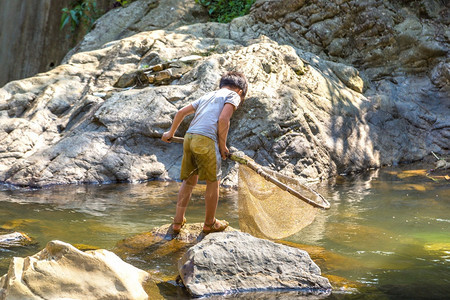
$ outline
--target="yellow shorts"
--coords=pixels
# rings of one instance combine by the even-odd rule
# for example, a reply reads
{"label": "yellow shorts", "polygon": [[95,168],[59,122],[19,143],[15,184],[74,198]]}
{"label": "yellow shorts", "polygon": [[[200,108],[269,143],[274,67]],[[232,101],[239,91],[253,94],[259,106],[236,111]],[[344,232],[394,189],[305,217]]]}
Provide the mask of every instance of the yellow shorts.
{"label": "yellow shorts", "polygon": [[205,136],[187,133],[184,138],[183,149],[183,155],[180,178],[184,181],[193,175],[199,175],[199,180],[216,181],[220,179],[221,173],[221,158],[218,146],[213,140]]}

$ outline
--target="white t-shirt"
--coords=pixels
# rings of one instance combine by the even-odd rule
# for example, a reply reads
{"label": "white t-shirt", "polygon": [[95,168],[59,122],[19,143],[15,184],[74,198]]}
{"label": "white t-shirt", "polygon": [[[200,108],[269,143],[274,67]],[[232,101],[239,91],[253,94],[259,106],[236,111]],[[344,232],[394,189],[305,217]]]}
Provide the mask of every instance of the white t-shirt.
{"label": "white t-shirt", "polygon": [[236,109],[240,103],[240,97],[237,93],[226,88],[222,88],[222,89],[208,93],[203,96],[192,103],[195,110],[195,114],[193,119],[187,132],[189,133],[202,135],[211,138],[217,143],[218,141],[218,120],[225,104],[228,103],[234,105]]}

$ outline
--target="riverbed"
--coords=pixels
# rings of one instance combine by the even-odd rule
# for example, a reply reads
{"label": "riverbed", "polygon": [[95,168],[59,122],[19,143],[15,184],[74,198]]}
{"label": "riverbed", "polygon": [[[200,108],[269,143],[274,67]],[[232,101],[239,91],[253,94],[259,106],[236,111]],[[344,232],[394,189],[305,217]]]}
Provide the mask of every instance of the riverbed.
{"label": "riverbed", "polygon": [[[319,212],[314,221],[300,232],[285,239],[285,243],[304,247],[322,270],[323,275],[329,278],[335,288],[327,299],[443,299],[450,295],[450,182],[442,176],[431,176],[425,167],[411,166],[385,168],[351,176],[339,176],[333,183],[316,185],[316,189],[331,202],[331,209]],[[120,240],[171,222],[180,183],[155,181],[137,184],[84,185],[60,186],[36,190],[18,189],[0,185],[0,227],[26,233],[36,241],[36,245],[20,248],[0,249],[0,275],[5,274],[12,257],[31,255],[41,250],[49,240],[57,239],[83,247],[113,249]],[[152,261],[143,261],[132,257],[126,261],[148,271],[154,276],[167,281],[160,290],[162,296],[167,299],[190,298],[175,284],[176,270],[176,256]],[[239,228],[238,203],[238,191],[222,190],[217,214],[219,218],[228,220],[233,227]],[[204,214],[203,194],[205,185],[197,185],[187,212],[188,222],[202,222]]]}

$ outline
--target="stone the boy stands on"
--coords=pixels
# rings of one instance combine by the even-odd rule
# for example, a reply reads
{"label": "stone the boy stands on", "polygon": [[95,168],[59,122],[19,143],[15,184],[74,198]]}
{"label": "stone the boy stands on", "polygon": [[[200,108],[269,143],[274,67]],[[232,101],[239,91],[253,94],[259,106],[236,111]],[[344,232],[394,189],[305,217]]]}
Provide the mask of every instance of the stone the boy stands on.
{"label": "stone the boy stands on", "polygon": [[240,72],[229,72],[222,76],[219,85],[220,89],[206,94],[189,105],[185,106],[176,113],[170,130],[162,135],[162,140],[169,143],[183,119],[190,114],[195,113],[194,117],[184,138],[182,163],[180,177],[183,181],[178,196],[176,212],[172,226],[174,232],[178,234],[186,221],[185,212],[193,190],[198,180],[206,180],[205,205],[206,210],[203,231],[205,233],[222,231],[228,226],[228,222],[216,220],[215,215],[219,197],[219,185],[221,173],[221,158],[225,159],[229,153],[226,143],[231,117],[233,113],[244,100],[248,87],[247,78]]}

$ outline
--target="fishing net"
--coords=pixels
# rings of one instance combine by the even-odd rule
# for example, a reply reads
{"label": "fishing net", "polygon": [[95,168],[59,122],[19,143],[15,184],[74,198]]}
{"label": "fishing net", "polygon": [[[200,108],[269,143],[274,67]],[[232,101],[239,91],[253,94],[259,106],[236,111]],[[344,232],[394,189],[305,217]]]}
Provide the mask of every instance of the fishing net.
{"label": "fishing net", "polygon": [[[253,169],[244,164],[239,164],[239,171],[238,200],[239,225],[241,230],[258,237],[273,239],[281,239],[294,234],[313,222],[319,208],[313,206],[295,196],[271,182],[267,180]],[[322,200],[320,195],[295,180],[265,168],[262,170],[272,177],[300,193],[307,199]]]}

